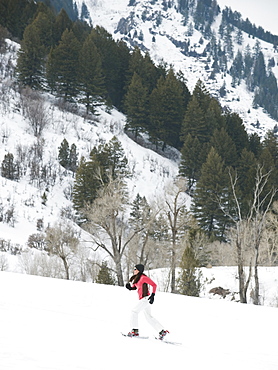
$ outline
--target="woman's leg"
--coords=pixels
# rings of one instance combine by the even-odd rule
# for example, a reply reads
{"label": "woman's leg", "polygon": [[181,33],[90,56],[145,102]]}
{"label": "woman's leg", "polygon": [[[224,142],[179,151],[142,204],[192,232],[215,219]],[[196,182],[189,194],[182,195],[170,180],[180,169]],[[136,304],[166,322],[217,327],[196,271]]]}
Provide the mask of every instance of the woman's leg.
{"label": "woman's leg", "polygon": [[153,317],[151,313],[151,309],[150,305],[147,300],[148,305],[146,306],[145,307],[144,312],[146,319],[151,326],[158,332],[162,331],[163,329],[162,325]]}
{"label": "woman's leg", "polygon": [[138,316],[139,312],[145,309],[149,304],[147,300],[147,297],[145,297],[140,300],[139,301],[137,305],[132,309],[131,316],[131,328],[133,329],[137,329],[139,328],[138,323]]}

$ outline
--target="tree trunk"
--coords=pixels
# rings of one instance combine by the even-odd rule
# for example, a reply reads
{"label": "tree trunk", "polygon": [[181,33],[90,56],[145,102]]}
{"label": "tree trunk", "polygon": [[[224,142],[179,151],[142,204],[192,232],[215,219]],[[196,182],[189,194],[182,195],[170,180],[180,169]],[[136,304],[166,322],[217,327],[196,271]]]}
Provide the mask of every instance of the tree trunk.
{"label": "tree trunk", "polygon": [[114,261],[116,266],[116,270],[117,280],[119,286],[124,286],[123,271],[122,273],[121,259],[120,255],[118,255],[114,257]]}

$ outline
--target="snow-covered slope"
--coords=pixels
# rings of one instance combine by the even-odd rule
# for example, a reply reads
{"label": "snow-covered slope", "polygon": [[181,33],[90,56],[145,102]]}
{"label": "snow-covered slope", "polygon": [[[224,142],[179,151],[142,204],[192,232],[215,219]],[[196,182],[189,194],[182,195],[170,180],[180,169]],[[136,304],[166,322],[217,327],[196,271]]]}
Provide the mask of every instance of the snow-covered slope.
{"label": "snow-covered slope", "polygon": [[[124,39],[132,47],[139,45],[143,51],[148,51],[151,57],[157,64],[163,61],[173,66],[176,71],[182,71],[187,82],[188,88],[192,91],[199,78],[203,81],[211,94],[219,98],[222,106],[226,106],[240,115],[249,133],[257,132],[262,137],[268,129],[272,129],[278,123],[261,109],[252,109],[253,93],[247,90],[244,83],[234,89],[231,85],[232,79],[228,74],[218,73],[214,80],[210,79],[212,60],[208,62],[207,57],[192,57],[184,55],[182,49],[176,46],[177,42],[190,42],[190,50],[201,54],[209,41],[204,39],[201,33],[195,29],[192,37],[187,34],[192,19],[190,19],[184,27],[182,15],[176,10],[177,0],[172,1],[173,6],[164,11],[162,1],[136,1],[133,6],[128,6],[130,0],[121,0],[114,2],[107,0],[75,0],[80,11],[83,2],[87,6],[93,26],[100,25],[109,31],[115,39]],[[260,40],[261,47],[265,57],[266,62],[273,57],[277,64],[272,70],[278,80],[278,54],[274,52],[273,45]],[[256,38],[251,38],[243,32],[243,44],[239,45],[234,42],[234,56],[238,50],[243,51],[248,44],[252,50],[256,42]],[[211,27],[219,41],[218,29],[221,21],[220,13]],[[225,80],[227,93],[224,98],[220,98],[219,91]],[[236,28],[232,35],[234,39],[236,32]],[[156,23],[159,14],[159,25]],[[231,60],[228,64],[228,70],[231,65]],[[257,122],[261,123],[258,129]],[[221,5],[221,10],[225,7]]]}
{"label": "snow-covered slope", "polygon": [[[23,248],[28,240],[29,235],[37,232],[37,220],[42,219],[44,227],[52,225],[61,218],[61,213],[68,213],[72,206],[70,199],[74,180],[71,174],[58,164],[58,149],[65,137],[71,147],[73,143],[77,146],[78,158],[84,157],[88,158],[93,147],[110,140],[115,135],[121,143],[126,155],[132,177],[128,183],[131,202],[138,193],[153,202],[160,197],[165,187],[178,173],[179,154],[177,152],[175,160],[165,158],[156,153],[137,144],[125,135],[124,131],[125,119],[124,115],[113,109],[108,113],[104,107],[99,108],[98,116],[88,119],[84,119],[81,114],[76,114],[61,110],[53,104],[51,96],[45,96],[44,106],[48,123],[42,135],[42,140],[38,141],[32,132],[29,121],[22,113],[22,102],[19,94],[15,93],[8,78],[4,78],[0,83],[1,87],[5,94],[0,101],[0,129],[2,141],[0,148],[0,160],[2,164],[5,154],[12,153],[15,161],[27,166],[26,176],[20,177],[20,181],[12,181],[0,176],[0,216],[12,213],[11,220],[0,221],[0,231],[1,239]],[[43,166],[48,169],[49,175],[46,182],[30,181],[30,158],[34,159],[33,150],[37,145],[42,152],[42,160],[37,159],[41,170]],[[10,52],[5,57],[15,64],[15,52],[19,46],[9,41]],[[47,198],[46,205],[43,204],[42,197],[45,192]]]}
{"label": "snow-covered slope", "polygon": [[1,297],[0,302],[0,364],[1,370],[88,370],[95,369],[102,370],[117,369],[121,370],[155,369],[234,370],[276,370],[278,366],[277,344],[274,338],[278,330],[277,309],[247,305],[240,305],[230,302],[194,298],[157,292],[152,309],[153,314],[170,331],[169,340],[183,342],[179,347],[154,340],[155,333],[146,323],[144,316],[140,316],[141,335],[149,336],[148,340],[121,337],[121,332],[129,332],[129,317],[131,309],[137,302],[136,292],[130,292],[124,288],[30,276],[0,272]]}

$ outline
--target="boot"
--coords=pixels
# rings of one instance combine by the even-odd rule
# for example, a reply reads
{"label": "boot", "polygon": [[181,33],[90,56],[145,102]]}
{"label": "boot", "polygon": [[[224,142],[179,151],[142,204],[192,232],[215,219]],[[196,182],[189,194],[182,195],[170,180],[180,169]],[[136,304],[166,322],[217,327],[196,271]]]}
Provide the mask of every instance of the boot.
{"label": "boot", "polygon": [[130,337],[135,337],[139,336],[139,333],[138,329],[132,329],[132,331],[131,331],[126,335]]}

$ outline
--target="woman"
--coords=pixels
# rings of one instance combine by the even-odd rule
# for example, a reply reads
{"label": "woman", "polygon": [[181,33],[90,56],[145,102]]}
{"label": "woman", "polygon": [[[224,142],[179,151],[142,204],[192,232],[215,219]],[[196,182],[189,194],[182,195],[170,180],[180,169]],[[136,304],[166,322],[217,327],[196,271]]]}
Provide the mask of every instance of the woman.
{"label": "woman", "polygon": [[[128,336],[133,337],[139,336],[138,321],[138,316],[139,312],[143,311],[148,322],[152,325],[155,330],[159,332],[159,339],[162,340],[169,331],[163,329],[162,325],[151,315],[151,308],[148,304],[153,304],[156,290],[157,286],[150,278],[143,274],[144,270],[144,265],[140,264],[137,264],[134,269],[134,275],[130,278],[129,283],[126,284],[126,288],[130,290],[137,290],[139,298],[139,302],[133,309],[131,315],[131,327],[133,328],[128,334]],[[152,294],[149,293],[148,285],[152,286]]]}

